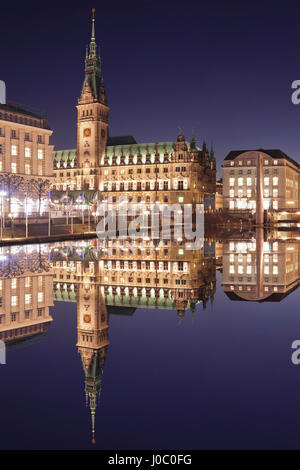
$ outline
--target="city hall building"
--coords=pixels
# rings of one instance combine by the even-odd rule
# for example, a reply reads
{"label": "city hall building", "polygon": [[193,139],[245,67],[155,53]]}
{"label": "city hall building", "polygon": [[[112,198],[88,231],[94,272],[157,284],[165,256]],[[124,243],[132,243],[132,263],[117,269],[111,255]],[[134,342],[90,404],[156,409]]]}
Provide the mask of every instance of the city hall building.
{"label": "city hall building", "polygon": [[118,202],[121,196],[126,197],[128,202],[150,204],[156,202],[172,204],[176,203],[193,204],[206,202],[207,207],[213,207],[216,182],[216,165],[213,150],[208,151],[205,142],[201,150],[196,144],[195,137],[188,143],[181,130],[175,142],[137,143],[132,136],[110,137],[109,132],[109,109],[101,69],[101,63],[95,40],[95,21],[93,16],[91,42],[86,52],[85,65],[85,77],[77,107],[77,149],[54,151],[54,178],[52,200],[60,200],[60,191],[67,191],[73,202],[79,202],[85,194],[95,195],[98,200],[106,200],[110,196],[113,202]]}

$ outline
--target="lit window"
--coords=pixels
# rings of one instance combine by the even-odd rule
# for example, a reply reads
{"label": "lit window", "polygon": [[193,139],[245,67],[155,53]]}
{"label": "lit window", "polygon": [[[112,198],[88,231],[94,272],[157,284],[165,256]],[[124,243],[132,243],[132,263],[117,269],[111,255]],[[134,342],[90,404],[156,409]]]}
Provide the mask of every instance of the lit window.
{"label": "lit window", "polygon": [[12,296],[11,299],[11,305],[13,306],[17,306],[18,302],[18,297],[16,296]]}
{"label": "lit window", "polygon": [[230,242],[229,245],[229,249],[230,251],[234,251],[234,242]]}
{"label": "lit window", "polygon": [[273,177],[273,184],[274,186],[278,186],[278,177]]}
{"label": "lit window", "polygon": [[238,178],[238,186],[243,186],[243,178]]}
{"label": "lit window", "polygon": [[273,201],[273,208],[276,210],[278,210],[278,201]]}
{"label": "lit window", "polygon": [[29,147],[25,147],[25,157],[29,158],[30,156],[31,158],[31,149]]}
{"label": "lit window", "polygon": [[229,178],[229,184],[230,186],[234,186],[235,178]]}
{"label": "lit window", "polygon": [[234,189],[230,189],[229,194],[230,197],[234,197]]}
{"label": "lit window", "polygon": [[28,305],[31,303],[31,294],[25,294],[25,304]]}
{"label": "lit window", "polygon": [[244,266],[240,265],[238,267],[238,274],[243,274],[243,267]]}
{"label": "lit window", "polygon": [[30,174],[31,174],[30,168],[30,164],[25,164],[25,174],[29,175]]}
{"label": "lit window", "polygon": [[43,159],[44,155],[44,153],[42,149],[38,149],[38,159]]}
{"label": "lit window", "polygon": [[273,197],[278,197],[278,189],[273,189]]}
{"label": "lit window", "polygon": [[43,297],[44,299],[43,293],[44,292],[38,292],[38,302],[43,302]]}
{"label": "lit window", "polygon": [[251,274],[252,270],[252,266],[251,265],[247,265],[247,274]]}
{"label": "lit window", "polygon": [[265,186],[269,186],[269,177],[264,177],[264,184]]}
{"label": "lit window", "polygon": [[278,275],[278,266],[277,265],[273,265],[273,273],[274,275]]}
{"label": "lit window", "polygon": [[11,287],[12,289],[16,289],[17,285],[17,280],[16,278],[12,278],[11,281]]}
{"label": "lit window", "polygon": [[269,189],[264,189],[264,197],[267,198],[269,197]]}
{"label": "lit window", "polygon": [[252,178],[248,177],[247,180],[247,186],[251,186],[252,184]]}
{"label": "lit window", "polygon": [[264,274],[269,274],[269,265],[265,265],[264,268]]}
{"label": "lit window", "polygon": [[0,171],[4,170],[3,169],[3,163],[4,162],[0,161]]}
{"label": "lit window", "polygon": [[16,173],[17,171],[17,167],[16,163],[11,163],[11,171],[12,173]]}
{"label": "lit window", "polygon": [[30,277],[26,277],[25,280],[25,286],[26,288],[30,287],[31,283],[31,278]]}
{"label": "lit window", "polygon": [[17,147],[16,145],[12,145],[11,148],[11,154],[12,156],[16,156],[17,154]]}
{"label": "lit window", "polygon": [[275,160],[273,161],[274,165],[278,165],[278,160]]}
{"label": "lit window", "polygon": [[234,201],[230,201],[229,203],[229,207],[230,209],[234,209],[235,206]]}
{"label": "lit window", "polygon": [[236,273],[235,272],[234,265],[230,265],[229,269],[229,273],[232,274]]}
{"label": "lit window", "polygon": [[264,165],[269,165],[269,160],[265,160],[264,163]]}
{"label": "lit window", "polygon": [[252,197],[252,190],[251,189],[247,189],[247,195],[248,199],[250,197]]}

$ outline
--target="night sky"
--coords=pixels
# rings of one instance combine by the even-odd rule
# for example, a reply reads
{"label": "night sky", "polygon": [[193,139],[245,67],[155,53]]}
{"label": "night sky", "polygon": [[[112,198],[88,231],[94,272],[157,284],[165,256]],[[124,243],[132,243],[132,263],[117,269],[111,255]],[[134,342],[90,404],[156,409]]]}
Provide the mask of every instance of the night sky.
{"label": "night sky", "polygon": [[300,78],[300,4],[295,2],[221,2],[163,1],[152,1],[102,2],[96,0],[92,3],[56,2],[37,4],[25,2],[21,5],[6,1],[1,5],[0,26],[0,78],[7,82],[7,101],[29,105],[47,112],[54,133],[52,141],[57,149],[76,147],[76,117],[75,106],[83,83],[85,47],[90,39],[90,8],[96,7],[96,40],[101,49],[102,67],[110,108],[110,135],[132,134],[138,142],[167,141],[176,139],[179,125],[183,127],[185,135],[189,140],[193,127],[200,145],[204,137],[209,144],[213,140],[219,166],[230,149],[265,148],[280,148],[298,161],[300,152],[300,105],[296,106],[291,103],[291,82]]}

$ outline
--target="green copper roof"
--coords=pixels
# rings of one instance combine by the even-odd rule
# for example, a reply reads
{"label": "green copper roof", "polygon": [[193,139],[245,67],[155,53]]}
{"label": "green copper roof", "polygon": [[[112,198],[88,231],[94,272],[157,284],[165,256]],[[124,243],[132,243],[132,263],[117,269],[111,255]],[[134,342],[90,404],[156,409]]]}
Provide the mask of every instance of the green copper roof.
{"label": "green copper roof", "polygon": [[68,149],[66,150],[62,150],[54,151],[53,155],[56,162],[60,162],[62,160],[67,164],[68,157],[71,162],[74,162],[75,159],[77,154],[77,150],[75,149]]}
{"label": "green copper roof", "polygon": [[[132,143],[117,145],[108,145],[106,148],[106,155],[111,159],[114,154],[117,158],[117,164],[120,164],[120,157],[122,154],[127,158],[130,154],[136,157],[141,153],[143,161],[145,163],[146,155],[150,153],[153,163],[156,152],[160,155],[162,162],[165,153],[170,154],[174,152],[176,143],[174,142],[161,142],[157,143],[154,142],[150,143]],[[67,160],[69,159],[72,166],[77,154],[77,149],[68,149],[66,150],[58,150],[54,152],[54,158],[56,162],[60,162],[62,160],[65,164],[65,168],[67,165]],[[110,143],[122,141],[123,137],[116,137],[110,138]],[[191,150],[191,146],[189,142],[186,142],[189,150]],[[194,149],[200,152],[201,148],[195,146]],[[101,164],[104,164],[104,156],[101,162]]]}

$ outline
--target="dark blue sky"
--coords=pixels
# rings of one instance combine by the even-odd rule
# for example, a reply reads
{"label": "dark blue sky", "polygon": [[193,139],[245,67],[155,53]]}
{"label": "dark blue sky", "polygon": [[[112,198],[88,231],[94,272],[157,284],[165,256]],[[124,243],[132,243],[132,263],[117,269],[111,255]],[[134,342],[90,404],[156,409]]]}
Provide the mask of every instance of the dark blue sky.
{"label": "dark blue sky", "polygon": [[77,5],[73,2],[59,2],[44,3],[42,7],[29,1],[18,7],[13,3],[1,6],[0,25],[0,78],[7,82],[8,101],[19,102],[43,109],[47,112],[54,131],[53,142],[57,149],[74,147],[76,143],[76,119],[75,106],[83,81],[85,47],[90,37],[90,7],[96,7],[96,39],[101,48],[102,66],[110,107],[110,135],[132,133],[138,141],[172,140],[176,138],[178,125],[183,127],[186,137],[190,138],[193,127],[200,142],[204,139],[214,142],[218,163],[232,149],[255,148],[280,148],[298,161],[300,152],[299,130],[300,126],[300,107],[291,103],[291,82],[300,78],[300,5],[295,2],[231,2],[153,1],[97,2]]}

